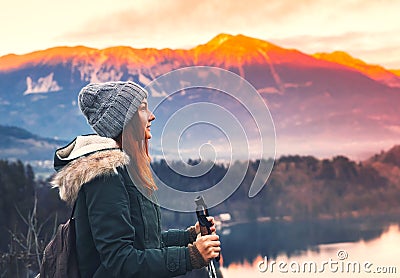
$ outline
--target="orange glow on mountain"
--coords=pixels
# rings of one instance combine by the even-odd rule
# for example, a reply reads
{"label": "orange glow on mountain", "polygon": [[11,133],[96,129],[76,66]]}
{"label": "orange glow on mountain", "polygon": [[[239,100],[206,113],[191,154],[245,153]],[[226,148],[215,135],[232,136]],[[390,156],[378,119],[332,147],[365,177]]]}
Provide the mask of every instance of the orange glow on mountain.
{"label": "orange glow on mountain", "polygon": [[137,49],[126,46],[117,46],[99,50],[82,46],[70,47],[57,47],[22,55],[16,55],[12,54],[0,57],[0,71],[11,71],[22,68],[70,63],[74,67],[84,66],[113,68],[117,71],[123,67],[129,68],[131,72],[139,72],[144,70],[149,72],[156,65],[159,72],[151,73],[157,75],[162,74],[178,67],[198,65],[217,66],[227,69],[236,68],[241,76],[244,77],[244,65],[256,65],[269,66],[273,70],[273,65],[288,65],[294,68],[325,68],[357,71],[373,79],[391,86],[400,86],[400,70],[390,72],[382,67],[375,65],[370,65],[343,52],[323,53],[318,53],[311,56],[294,49],[285,49],[269,42],[241,35],[219,34],[208,42],[188,50],[182,49],[173,50],[168,48],[164,49],[147,48]]}
{"label": "orange glow on mountain", "polygon": [[172,60],[182,60],[188,50],[178,50],[164,49],[160,50],[152,48],[136,49],[124,46],[112,47],[101,50],[80,46],[75,47],[57,47],[22,55],[18,55],[12,54],[0,57],[0,71],[10,71],[32,65],[53,65],[61,63],[84,64],[89,62],[93,62],[100,65],[105,64],[118,68],[124,65],[131,67],[150,67],[167,59]]}
{"label": "orange glow on mountain", "polygon": [[300,52],[296,50],[282,48],[269,42],[241,35],[220,34],[204,45],[200,45],[192,49],[194,53],[194,60],[196,65],[207,65],[222,66],[226,68],[233,67],[240,67],[246,64],[295,64],[300,67],[315,66],[319,67],[336,66],[316,59]]}
{"label": "orange glow on mountain", "polygon": [[323,60],[340,64],[356,70],[363,74],[364,74],[372,79],[382,82],[390,86],[400,87],[400,80],[399,76],[392,72],[378,65],[370,65],[359,59],[357,59],[344,52],[340,51],[336,51],[331,53],[317,53],[312,56],[314,57]]}
{"label": "orange glow on mountain", "polygon": [[389,70],[390,72],[400,77],[400,69],[398,70]]}
{"label": "orange glow on mountain", "polygon": [[269,59],[266,55],[267,52],[279,52],[283,53],[284,49],[278,47],[265,41],[249,38],[241,35],[235,36],[224,34],[220,34],[207,43],[196,47],[193,50],[195,57],[196,64],[209,64],[210,62],[215,65],[220,65],[222,64],[227,67],[253,63],[262,63]]}
{"label": "orange glow on mountain", "polygon": [[136,49],[131,47],[123,46],[112,47],[100,50],[83,46],[71,47],[57,47],[45,50],[33,52],[25,55],[16,55],[12,54],[0,57],[0,71],[11,71],[23,67],[28,67],[31,65],[54,65],[58,63],[66,63],[70,62],[74,65],[81,65],[90,62],[97,64],[104,64],[118,68],[124,65],[131,68],[148,68],[166,61],[173,63],[179,62],[179,64],[188,66],[195,65],[201,65],[220,66],[226,68],[235,67],[240,68],[244,65],[249,64],[291,64],[301,67],[338,67],[337,64],[328,63],[295,50],[282,48],[269,42],[240,35],[219,34],[207,43],[188,50],[180,49],[175,50],[169,49],[158,49],[152,48]]}
{"label": "orange glow on mountain", "polygon": [[22,55],[9,54],[0,58],[0,71],[11,71],[22,67],[26,67],[30,65],[52,65],[60,63],[65,63],[73,59],[81,59],[86,56],[90,55],[97,51],[96,49],[80,46],[76,47],[59,47],[51,48],[46,50],[36,51],[28,54]]}

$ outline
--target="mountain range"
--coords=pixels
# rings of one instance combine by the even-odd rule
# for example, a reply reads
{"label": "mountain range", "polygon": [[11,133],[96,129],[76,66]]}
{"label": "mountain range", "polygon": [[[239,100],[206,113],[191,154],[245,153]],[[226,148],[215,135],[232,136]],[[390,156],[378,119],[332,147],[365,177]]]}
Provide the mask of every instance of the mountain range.
{"label": "mountain range", "polygon": [[36,174],[40,176],[43,174],[46,176],[53,172],[53,164],[52,159],[54,155],[54,151],[59,147],[65,145],[65,141],[42,137],[32,133],[22,128],[11,126],[6,126],[0,125],[0,159],[4,159],[12,161],[20,160],[30,164],[34,169]]}
{"label": "mountain range", "polygon": [[[10,54],[0,57],[0,112],[2,116],[2,124],[22,127],[44,137],[69,139],[83,133],[91,132],[77,105],[77,95],[82,87],[90,82],[100,82],[112,80],[132,80],[144,86],[159,76],[177,69],[193,66],[210,66],[222,68],[237,74],[252,84],[267,104],[271,113],[276,130],[276,146],[278,154],[309,154],[321,157],[336,154],[344,154],[357,158],[366,157],[382,149],[386,149],[398,143],[400,132],[400,115],[398,108],[400,97],[400,70],[389,70],[377,65],[370,65],[341,51],[309,55],[294,49],[287,49],[265,41],[240,35],[220,34],[208,42],[189,49],[139,49],[121,46],[104,49],[95,49],[82,46],[72,47],[58,47],[21,55]],[[152,125],[153,133],[160,134],[162,126]],[[187,99],[179,101],[187,104],[194,97],[186,95]],[[192,144],[202,144],[200,138]],[[151,94],[150,99],[159,97]]]}

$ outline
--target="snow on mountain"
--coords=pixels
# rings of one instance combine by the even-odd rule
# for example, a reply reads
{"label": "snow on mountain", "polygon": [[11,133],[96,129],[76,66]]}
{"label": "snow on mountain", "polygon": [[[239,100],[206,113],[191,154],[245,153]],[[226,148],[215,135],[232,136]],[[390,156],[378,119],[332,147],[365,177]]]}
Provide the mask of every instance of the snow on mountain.
{"label": "snow on mountain", "polygon": [[[189,50],[177,49],[155,49],[151,48],[137,49],[130,47],[112,47],[105,49],[97,49],[80,46],[74,47],[57,47],[45,50],[33,52],[25,55],[6,55],[0,58],[0,73],[4,73],[39,67],[48,67],[51,71],[45,73],[47,78],[53,72],[52,67],[57,67],[61,65],[68,70],[72,81],[91,82],[99,82],[111,80],[131,79],[147,81],[175,69],[189,66],[198,65],[216,66],[231,70],[247,79],[249,75],[247,66],[268,66],[268,72],[273,75],[274,84],[262,84],[259,88],[264,88],[268,85],[276,86],[280,90],[284,90],[286,81],[280,77],[279,67],[287,66],[299,70],[303,69],[318,68],[341,70],[352,70],[360,73],[386,85],[398,87],[400,83],[400,78],[395,71],[390,71],[379,66],[369,65],[343,52],[337,52],[329,54],[319,53],[310,56],[293,49],[286,49],[265,41],[241,35],[220,34],[204,44],[199,45]],[[34,77],[32,72],[27,79],[27,87],[24,92],[26,94],[46,91],[41,85],[48,81],[39,76]],[[59,91],[63,86],[54,84],[50,85],[45,83],[51,87],[47,91]],[[52,75],[54,81],[61,85],[60,75],[56,72]],[[63,74],[63,78],[69,77]]]}
{"label": "snow on mountain", "polygon": [[[243,77],[258,90],[269,107],[274,118],[280,147],[295,153],[306,150],[313,154],[327,155],[334,153],[353,151],[357,153],[370,147],[373,152],[391,144],[398,138],[400,116],[397,105],[400,101],[400,87],[394,87],[400,71],[388,71],[381,67],[369,65],[346,54],[328,56],[308,55],[294,49],[286,49],[268,42],[240,35],[221,34],[208,42],[188,50],[178,49],[137,49],[130,47],[113,47],[105,49],[97,49],[80,46],[74,47],[59,47],[22,55],[7,55],[0,58],[0,112],[5,124],[20,126],[44,136],[51,137],[70,138],[78,135],[92,132],[76,104],[76,100],[80,89],[89,82],[98,82],[114,80],[130,80],[146,85],[159,76],[176,69],[193,66],[211,66],[224,68]],[[166,109],[181,107],[199,95],[188,94],[168,103],[175,106]],[[157,125],[158,120],[154,125],[153,134],[159,133],[162,126]],[[164,92],[150,97],[159,97],[166,96]],[[57,94],[36,94],[57,91]],[[158,119],[162,120],[162,115],[158,114]],[[220,97],[215,95],[213,100]]]}
{"label": "snow on mountain", "polygon": [[23,92],[24,95],[40,93],[55,92],[62,90],[62,87],[57,84],[57,81],[53,80],[54,74],[53,72],[48,75],[44,77],[40,77],[37,81],[35,81],[29,76],[26,77],[26,83],[27,89]]}
{"label": "snow on mountain", "polygon": [[108,65],[106,61],[110,58],[100,51],[90,51],[87,55],[72,57],[71,68],[73,72],[78,72],[79,74],[80,80],[90,83],[95,82],[105,82],[111,80],[119,80],[123,77],[123,72],[118,67]]}

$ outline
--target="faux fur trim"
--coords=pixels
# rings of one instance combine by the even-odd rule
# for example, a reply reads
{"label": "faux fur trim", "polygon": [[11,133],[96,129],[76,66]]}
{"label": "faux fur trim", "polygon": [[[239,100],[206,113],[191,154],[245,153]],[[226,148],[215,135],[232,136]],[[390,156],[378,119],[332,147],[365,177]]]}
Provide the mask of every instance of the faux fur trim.
{"label": "faux fur trim", "polygon": [[72,204],[76,199],[82,185],[94,179],[95,177],[103,175],[110,175],[118,172],[115,168],[129,164],[129,156],[120,150],[102,150],[89,155],[80,157],[74,160],[67,165],[55,175],[51,182],[53,187],[58,187],[60,198],[70,204]]}

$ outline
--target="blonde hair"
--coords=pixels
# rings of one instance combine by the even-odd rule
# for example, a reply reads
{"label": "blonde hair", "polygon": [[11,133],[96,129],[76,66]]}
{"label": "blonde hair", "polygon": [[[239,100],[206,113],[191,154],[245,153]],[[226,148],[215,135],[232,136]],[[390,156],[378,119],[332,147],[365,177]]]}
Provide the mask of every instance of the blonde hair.
{"label": "blonde hair", "polygon": [[123,143],[122,141],[123,150],[127,153],[130,158],[129,169],[130,176],[137,187],[142,186],[147,189],[149,194],[158,189],[154,181],[150,166],[151,159],[148,152],[148,139],[145,138],[145,127],[141,123],[139,116],[137,111],[125,127],[123,131],[122,137]]}

